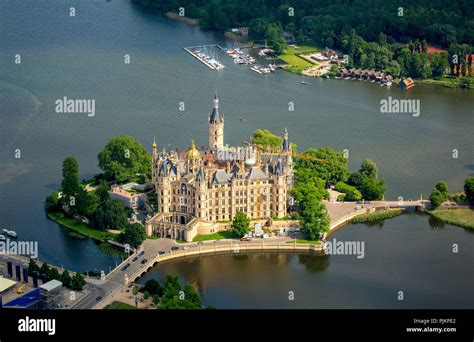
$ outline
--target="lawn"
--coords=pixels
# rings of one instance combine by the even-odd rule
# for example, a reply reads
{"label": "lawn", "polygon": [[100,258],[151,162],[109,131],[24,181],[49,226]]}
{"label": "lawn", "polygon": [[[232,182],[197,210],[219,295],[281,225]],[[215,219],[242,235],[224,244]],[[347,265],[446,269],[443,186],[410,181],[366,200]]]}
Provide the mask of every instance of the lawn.
{"label": "lawn", "polygon": [[400,209],[394,209],[392,210],[386,210],[371,212],[373,213],[364,214],[357,216],[351,219],[351,223],[362,223],[366,222],[377,221],[391,218],[402,214],[404,210]]}
{"label": "lawn", "polygon": [[120,310],[137,309],[133,306],[122,302],[115,301],[109,305],[105,307],[105,309]]}
{"label": "lawn", "polygon": [[312,63],[296,55],[298,53],[302,53],[314,51],[319,51],[320,49],[314,46],[298,46],[297,48],[289,46],[288,48],[284,50],[283,54],[279,55],[279,59],[280,58],[290,65],[287,69],[292,72],[300,72],[307,68],[308,68],[318,63]]}
{"label": "lawn", "polygon": [[295,240],[287,241],[287,243],[293,243],[294,245],[295,241],[297,244],[320,244],[320,241],[318,240],[310,240],[302,239],[299,239]]}
{"label": "lawn", "polygon": [[238,238],[238,235],[236,234],[232,231],[221,231],[213,234],[205,235],[198,235],[194,237],[193,242],[204,241],[210,240],[229,239],[233,239]]}
{"label": "lawn", "polygon": [[428,212],[435,217],[447,223],[470,229],[474,229],[474,210],[466,208],[459,209],[439,209]]}
{"label": "lawn", "polygon": [[112,238],[116,237],[116,234],[114,234],[107,232],[95,229],[91,227],[86,224],[79,222],[75,219],[71,217],[66,216],[63,212],[51,212],[47,213],[48,217],[52,220],[70,229],[75,232],[98,240],[105,241]]}

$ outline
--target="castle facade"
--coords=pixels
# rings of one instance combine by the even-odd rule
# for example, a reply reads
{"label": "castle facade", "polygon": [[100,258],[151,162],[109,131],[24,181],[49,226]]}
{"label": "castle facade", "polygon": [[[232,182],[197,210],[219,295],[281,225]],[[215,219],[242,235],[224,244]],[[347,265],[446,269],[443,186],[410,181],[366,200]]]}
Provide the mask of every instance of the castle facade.
{"label": "castle facade", "polygon": [[146,220],[147,235],[171,238],[190,242],[197,234],[211,234],[221,229],[224,223],[229,223],[237,212],[244,212],[252,220],[268,219],[273,217],[282,218],[286,216],[289,199],[289,190],[293,183],[292,156],[288,134],[285,128],[282,147],[272,150],[251,143],[237,148],[224,145],[224,116],[219,110],[219,100],[216,93],[213,102],[213,108],[207,119],[208,131],[208,147],[198,150],[193,141],[186,152],[159,150],[155,139],[152,146],[152,181],[157,197],[157,213],[151,218]]}

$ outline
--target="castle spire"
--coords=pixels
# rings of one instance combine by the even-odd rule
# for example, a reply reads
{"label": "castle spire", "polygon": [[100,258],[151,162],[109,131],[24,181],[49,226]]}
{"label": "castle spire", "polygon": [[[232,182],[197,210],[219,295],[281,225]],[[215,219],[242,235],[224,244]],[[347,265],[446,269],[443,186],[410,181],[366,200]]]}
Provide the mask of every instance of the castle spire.
{"label": "castle spire", "polygon": [[283,151],[289,151],[290,147],[289,141],[287,128],[285,128],[283,138],[283,142],[282,147]]}

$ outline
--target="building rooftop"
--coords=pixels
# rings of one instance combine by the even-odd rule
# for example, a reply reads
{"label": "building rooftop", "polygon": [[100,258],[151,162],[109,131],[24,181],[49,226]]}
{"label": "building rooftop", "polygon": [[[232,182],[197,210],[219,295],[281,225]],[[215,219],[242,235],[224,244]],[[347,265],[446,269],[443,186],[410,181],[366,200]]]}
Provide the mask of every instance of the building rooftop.
{"label": "building rooftop", "polygon": [[0,293],[3,292],[8,289],[15,285],[18,282],[2,277],[0,277]]}
{"label": "building rooftop", "polygon": [[40,286],[40,289],[42,289],[48,292],[49,292],[58,288],[62,286],[62,282],[53,279],[53,280],[50,281]]}

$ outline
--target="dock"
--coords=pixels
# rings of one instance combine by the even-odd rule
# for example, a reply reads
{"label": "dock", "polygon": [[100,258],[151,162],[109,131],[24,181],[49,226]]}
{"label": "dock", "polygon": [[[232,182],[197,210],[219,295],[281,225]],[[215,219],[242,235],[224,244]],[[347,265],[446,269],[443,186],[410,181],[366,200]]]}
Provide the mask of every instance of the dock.
{"label": "dock", "polygon": [[211,69],[214,70],[219,71],[223,69],[224,65],[218,61],[214,60],[210,62],[195,52],[196,49],[209,48],[215,48],[219,49],[223,51],[224,50],[220,45],[216,44],[212,44],[208,45],[205,45],[188,47],[184,47],[183,49],[190,54],[195,58]]}

